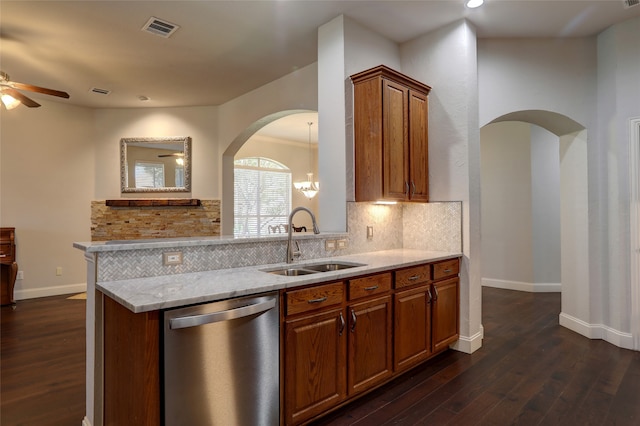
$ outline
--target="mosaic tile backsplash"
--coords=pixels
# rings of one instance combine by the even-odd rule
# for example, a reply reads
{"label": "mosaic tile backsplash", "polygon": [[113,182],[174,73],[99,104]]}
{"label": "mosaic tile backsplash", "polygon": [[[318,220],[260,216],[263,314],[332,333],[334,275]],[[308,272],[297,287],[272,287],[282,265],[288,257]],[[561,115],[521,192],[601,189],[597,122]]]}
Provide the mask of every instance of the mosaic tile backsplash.
{"label": "mosaic tile backsplash", "polygon": [[[326,251],[325,244],[326,237],[298,239],[303,254],[302,259],[310,259],[401,248],[413,248],[433,251],[462,252],[461,214],[462,210],[461,202],[447,202],[420,204],[379,205],[348,202],[347,235],[337,237],[346,238],[349,242],[345,249]],[[239,267],[283,262],[286,255],[286,239],[282,238],[255,242],[231,241],[227,243],[184,247],[180,249],[183,253],[183,265],[166,266],[162,265],[162,254],[168,249],[143,249],[101,252],[98,256],[98,282],[109,281]],[[367,238],[367,226],[373,226],[373,238]]]}

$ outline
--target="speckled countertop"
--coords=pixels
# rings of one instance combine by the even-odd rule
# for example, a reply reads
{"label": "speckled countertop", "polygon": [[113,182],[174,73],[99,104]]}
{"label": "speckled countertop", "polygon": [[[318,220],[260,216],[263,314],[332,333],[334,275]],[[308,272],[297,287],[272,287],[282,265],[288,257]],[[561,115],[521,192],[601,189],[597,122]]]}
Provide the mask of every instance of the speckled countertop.
{"label": "speckled countertop", "polygon": [[356,263],[365,265],[342,270],[298,276],[284,276],[268,273],[264,271],[288,266],[283,263],[171,275],[96,283],[96,288],[132,311],[138,313],[255,294],[287,288],[336,280],[429,262],[459,257],[462,253],[439,252],[409,249],[397,249],[325,258],[293,263],[294,266],[327,262],[339,262]]}

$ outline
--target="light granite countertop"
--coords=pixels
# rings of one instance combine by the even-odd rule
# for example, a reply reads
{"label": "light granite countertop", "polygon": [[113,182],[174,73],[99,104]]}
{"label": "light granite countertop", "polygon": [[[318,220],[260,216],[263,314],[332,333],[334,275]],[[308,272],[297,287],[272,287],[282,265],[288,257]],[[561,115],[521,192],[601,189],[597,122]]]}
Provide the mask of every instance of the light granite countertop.
{"label": "light granite countertop", "polygon": [[[441,260],[459,257],[462,253],[439,252],[409,249],[395,249],[382,251],[325,258],[299,262],[289,265],[282,263],[227,269],[115,281],[97,282],[96,288],[135,313],[145,312],[262,293],[305,285],[344,279],[351,277]],[[268,273],[263,271],[287,267],[314,264],[325,262],[338,262],[355,263],[364,265],[346,269],[299,276],[285,276]]]}

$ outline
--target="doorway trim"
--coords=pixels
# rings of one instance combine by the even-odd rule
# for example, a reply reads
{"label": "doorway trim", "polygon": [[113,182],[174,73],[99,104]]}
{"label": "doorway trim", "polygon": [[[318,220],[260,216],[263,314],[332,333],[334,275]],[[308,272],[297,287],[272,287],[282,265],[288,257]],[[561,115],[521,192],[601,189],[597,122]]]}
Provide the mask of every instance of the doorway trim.
{"label": "doorway trim", "polygon": [[634,350],[640,350],[640,117],[630,119],[629,124],[629,161],[630,217],[630,266],[631,320],[631,331],[633,338]]}

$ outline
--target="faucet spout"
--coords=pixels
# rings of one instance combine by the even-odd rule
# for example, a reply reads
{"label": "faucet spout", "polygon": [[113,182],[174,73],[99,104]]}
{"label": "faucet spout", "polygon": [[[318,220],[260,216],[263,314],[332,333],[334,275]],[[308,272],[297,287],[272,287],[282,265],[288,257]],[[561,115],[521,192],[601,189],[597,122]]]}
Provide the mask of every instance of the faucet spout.
{"label": "faucet spout", "polygon": [[314,234],[319,234],[320,232],[319,228],[318,228],[315,216],[312,211],[305,207],[300,206],[292,210],[288,218],[288,233],[287,246],[286,263],[292,263],[295,258],[300,256],[301,252],[297,244],[298,249],[294,251],[292,245],[292,232],[293,224],[292,226],[293,216],[299,211],[306,211],[310,216],[312,220]]}

